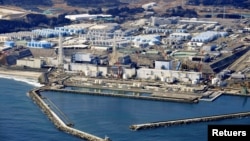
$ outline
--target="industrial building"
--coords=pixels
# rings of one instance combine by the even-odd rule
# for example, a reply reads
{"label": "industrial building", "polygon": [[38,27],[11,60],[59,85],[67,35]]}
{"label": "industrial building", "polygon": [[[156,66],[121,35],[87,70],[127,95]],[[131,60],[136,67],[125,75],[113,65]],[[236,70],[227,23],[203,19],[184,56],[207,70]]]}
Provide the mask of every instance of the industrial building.
{"label": "industrial building", "polygon": [[129,55],[125,55],[125,56],[118,57],[118,59],[117,63],[125,65],[131,64],[132,62],[132,61]]}
{"label": "industrial building", "polygon": [[15,46],[15,42],[13,41],[5,41],[4,43],[4,47],[14,47]]}
{"label": "industrial building", "polygon": [[26,58],[22,59],[19,59],[16,61],[16,65],[19,66],[33,68],[41,68],[45,65],[45,61],[39,58]]}
{"label": "industrial building", "polygon": [[189,60],[199,62],[209,62],[210,60],[210,56],[208,55],[198,55],[194,56],[190,56],[189,57],[188,56]]}
{"label": "industrial building", "polygon": [[160,61],[162,60],[159,60],[155,61],[155,69],[171,70],[172,70],[172,60],[164,60]]}
{"label": "industrial building", "polygon": [[27,42],[27,47],[34,48],[44,48],[44,49],[48,48],[52,48],[53,44],[49,42],[45,41],[29,41],[31,42]]}
{"label": "industrial building", "polygon": [[218,47],[215,45],[206,45],[202,47],[201,50],[201,51],[205,52],[207,52],[216,51],[214,50]]}
{"label": "industrial building", "polygon": [[100,60],[98,56],[88,53],[76,53],[74,54],[73,54],[71,58],[71,62],[76,63],[83,63],[96,64],[100,64]]}
{"label": "industrial building", "polygon": [[167,18],[157,17],[151,17],[150,20],[150,25],[153,26],[157,26],[169,24],[177,24],[179,20],[179,17],[171,17]]}

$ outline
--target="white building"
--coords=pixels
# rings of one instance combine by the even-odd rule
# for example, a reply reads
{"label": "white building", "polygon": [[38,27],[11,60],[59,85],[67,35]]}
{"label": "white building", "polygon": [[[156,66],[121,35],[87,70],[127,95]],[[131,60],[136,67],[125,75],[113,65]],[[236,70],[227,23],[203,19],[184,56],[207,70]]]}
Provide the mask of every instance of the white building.
{"label": "white building", "polygon": [[23,59],[17,60],[16,65],[19,66],[25,67],[36,68],[41,68],[44,64],[45,66],[45,61],[41,59],[35,58],[27,58]]}
{"label": "white building", "polygon": [[172,60],[165,60],[161,61],[155,61],[155,69],[171,70],[172,70]]}
{"label": "white building", "polygon": [[7,36],[0,36],[0,42],[4,42],[10,40],[11,38]]}

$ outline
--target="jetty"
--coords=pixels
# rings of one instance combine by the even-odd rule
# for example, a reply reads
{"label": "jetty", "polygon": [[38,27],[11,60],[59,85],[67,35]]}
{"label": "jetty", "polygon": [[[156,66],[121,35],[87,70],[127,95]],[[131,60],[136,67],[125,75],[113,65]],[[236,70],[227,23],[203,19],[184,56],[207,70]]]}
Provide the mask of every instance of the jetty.
{"label": "jetty", "polygon": [[239,113],[225,114],[212,116],[208,116],[195,118],[191,118],[178,120],[165,121],[153,122],[141,124],[137,124],[129,126],[130,129],[135,131],[138,130],[147,129],[163,127],[168,126],[178,125],[194,123],[203,122],[213,121],[226,119],[237,118],[246,117],[250,116],[250,112],[241,112]]}
{"label": "jetty", "polygon": [[213,91],[208,91],[206,92],[205,92],[201,98],[199,100],[203,101],[207,101],[211,102],[218,98],[219,97],[224,93],[216,91],[215,92]]}
{"label": "jetty", "polygon": [[104,139],[96,136],[79,130],[71,127],[72,125],[65,124],[61,118],[56,114],[55,113],[50,107],[50,105],[46,104],[43,100],[43,98],[41,94],[40,95],[40,90],[42,90],[43,89],[38,88],[30,91],[29,91],[28,95],[42,110],[54,124],[59,130],[63,131],[72,135],[88,141],[110,141],[110,138],[106,137]]}

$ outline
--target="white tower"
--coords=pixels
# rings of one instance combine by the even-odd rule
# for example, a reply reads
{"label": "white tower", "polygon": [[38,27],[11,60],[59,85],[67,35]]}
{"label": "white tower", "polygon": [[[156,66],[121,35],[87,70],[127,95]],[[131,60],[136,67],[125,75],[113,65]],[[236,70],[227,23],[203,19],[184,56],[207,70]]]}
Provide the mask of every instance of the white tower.
{"label": "white tower", "polygon": [[62,36],[60,32],[59,34],[59,41],[58,54],[58,67],[62,67],[63,65],[63,51],[62,40]]}

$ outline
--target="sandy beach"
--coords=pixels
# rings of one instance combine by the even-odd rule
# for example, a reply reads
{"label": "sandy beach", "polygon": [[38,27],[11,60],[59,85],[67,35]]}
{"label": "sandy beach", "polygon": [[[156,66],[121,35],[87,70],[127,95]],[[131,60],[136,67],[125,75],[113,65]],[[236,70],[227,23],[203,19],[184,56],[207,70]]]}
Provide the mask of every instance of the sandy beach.
{"label": "sandy beach", "polygon": [[15,78],[15,76],[18,77],[23,77],[31,79],[38,80],[38,78],[41,74],[41,72],[24,71],[13,70],[1,69],[0,69],[0,75],[14,76]]}

